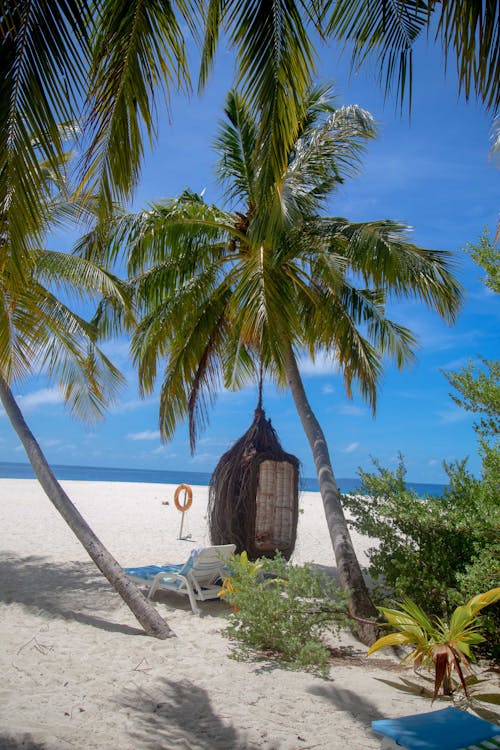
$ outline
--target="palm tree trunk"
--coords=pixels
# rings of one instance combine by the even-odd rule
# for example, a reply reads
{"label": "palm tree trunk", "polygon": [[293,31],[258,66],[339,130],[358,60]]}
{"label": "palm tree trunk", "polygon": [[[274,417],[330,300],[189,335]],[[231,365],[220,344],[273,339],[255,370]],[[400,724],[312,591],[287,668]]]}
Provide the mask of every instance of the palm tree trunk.
{"label": "palm tree trunk", "polygon": [[69,526],[99,569],[128,606],[148,635],[163,639],[173,636],[173,632],[154,607],[127,577],[121,567],[97,537],[73,504],[55,477],[40,447],[28,426],[6,381],[0,375],[0,399],[10,420],[22,443],[39,482],[50,500]]}
{"label": "palm tree trunk", "polygon": [[357,559],[341,503],[340,493],[334,477],[327,445],[324,434],[309,404],[300,375],[294,353],[290,347],[286,365],[287,378],[296,408],[313,454],[328,527],[336,561],[341,588],[348,593],[348,601],[349,611],[354,620],[359,638],[365,644],[370,645],[378,638],[378,628],[373,621],[378,617],[378,613],[372,602]]}

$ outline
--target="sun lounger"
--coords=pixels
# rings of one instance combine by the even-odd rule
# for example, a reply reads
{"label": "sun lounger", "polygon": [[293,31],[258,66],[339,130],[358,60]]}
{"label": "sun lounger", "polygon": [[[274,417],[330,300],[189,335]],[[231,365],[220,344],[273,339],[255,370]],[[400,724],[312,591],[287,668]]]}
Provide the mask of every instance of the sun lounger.
{"label": "sun lounger", "polygon": [[188,596],[193,613],[201,614],[196,602],[219,598],[222,587],[222,577],[227,571],[226,567],[227,559],[235,550],[235,544],[208,547],[192,551],[186,563],[180,565],[148,566],[124,569],[127,576],[140,585],[149,587],[148,598],[152,598],[158,590],[169,591]]}
{"label": "sun lounger", "polygon": [[500,727],[466,712],[452,707],[431,712],[394,719],[377,720],[372,722],[372,730],[376,733],[383,735],[381,750],[400,750],[404,748],[408,750],[496,750],[500,749]]}

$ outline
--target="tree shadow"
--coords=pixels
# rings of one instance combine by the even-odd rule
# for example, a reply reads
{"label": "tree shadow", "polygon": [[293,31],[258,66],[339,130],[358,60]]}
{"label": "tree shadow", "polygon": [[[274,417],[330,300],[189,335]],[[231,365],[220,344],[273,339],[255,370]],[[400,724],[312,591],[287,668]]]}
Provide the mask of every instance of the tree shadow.
{"label": "tree shadow", "polygon": [[92,562],[66,562],[56,564],[40,556],[21,557],[12,554],[0,553],[0,600],[7,604],[16,603],[35,613],[77,622],[111,632],[118,632],[130,635],[145,635],[141,629],[115,623],[96,615],[96,611],[110,612],[117,606],[116,594],[106,579],[101,575]]}
{"label": "tree shadow", "polygon": [[[311,568],[331,579],[336,585],[340,587],[340,581],[337,568],[335,565],[331,566],[317,563],[310,563]],[[373,590],[377,583],[369,574],[366,569],[362,569],[363,578],[369,590]]]}
{"label": "tree shadow", "polygon": [[309,688],[310,693],[327,700],[336,706],[337,709],[350,714],[354,720],[362,725],[366,728],[371,729],[371,722],[375,720],[387,718],[377,707],[362,695],[346,688],[341,688],[331,684],[319,685]]}
{"label": "tree shadow", "polygon": [[25,733],[25,734],[16,736],[0,734],[0,746],[1,750],[51,750],[44,742],[35,741],[30,734]]}
{"label": "tree shadow", "polygon": [[[160,589],[155,592],[152,602],[156,603],[160,603],[165,606],[170,610],[181,610],[194,617],[188,597],[164,589]],[[230,607],[222,598],[215,599],[197,602],[201,618],[208,617],[213,617],[223,619],[230,613]]]}
{"label": "tree shadow", "polygon": [[[248,742],[244,735],[240,734],[230,722],[231,706],[227,705],[227,716],[221,718],[214,711],[207,691],[188,680],[176,681],[165,679],[155,685],[154,696],[150,687],[147,692],[137,687],[125,691],[121,702],[134,726],[129,732],[138,747],[154,750],[170,750],[175,747],[193,750],[257,750],[259,746]],[[268,750],[279,750],[276,745]]]}

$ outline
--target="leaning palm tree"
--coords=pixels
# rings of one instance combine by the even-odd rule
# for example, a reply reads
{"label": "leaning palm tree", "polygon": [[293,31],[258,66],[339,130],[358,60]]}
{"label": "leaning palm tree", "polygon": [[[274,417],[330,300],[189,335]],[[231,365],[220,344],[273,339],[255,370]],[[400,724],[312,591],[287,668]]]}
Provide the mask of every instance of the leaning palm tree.
{"label": "leaning palm tree", "polygon": [[66,301],[71,298],[88,300],[104,297],[124,316],[130,315],[130,299],[126,287],[115,277],[92,262],[66,253],[43,249],[42,242],[45,234],[59,221],[69,219],[74,207],[57,188],[64,187],[63,170],[40,162],[35,173],[40,176],[38,195],[43,197],[22,227],[10,221],[10,202],[15,202],[17,186],[12,185],[10,192],[5,192],[6,179],[0,199],[0,400],[24,447],[35,474],[48,497],[87,551],[90,557],[130,608],[147,633],[162,638],[172,635],[170,628],[130,580],[81,515],[55,477],[38,443],[29,428],[15,399],[12,388],[33,373],[44,371],[59,384],[65,400],[75,415],[87,419],[99,417],[114,398],[122,377],[97,345],[98,329],[72,310]]}
{"label": "leaning palm tree", "polygon": [[400,368],[412,358],[415,341],[409,330],[388,319],[384,311],[387,297],[417,297],[447,320],[454,320],[461,291],[450,271],[448,253],[421,249],[406,241],[404,226],[388,220],[354,224],[342,218],[323,217],[322,209],[330,193],[359,167],[360,149],[375,133],[372,118],[358,107],[333,108],[328,87],[312,89],[305,104],[299,137],[287,154],[287,166],[270,199],[258,121],[242,97],[231,91],[226,103],[226,119],[216,141],[219,174],[226,187],[227,210],[205,203],[199,195],[186,191],[178,198],[154,204],[138,214],[125,214],[109,225],[107,239],[94,233],[83,240],[79,251],[90,257],[104,251],[113,259],[126,246],[129,270],[143,315],[131,344],[143,393],[152,390],[163,366],[159,419],[162,438],[170,439],[179,423],[188,417],[193,451],[199,430],[207,424],[208,410],[221,384],[235,390],[256,379],[260,367],[278,386],[290,388],[313,454],[341,584],[348,591],[351,613],[358,618],[360,636],[368,643],[376,636],[375,627],[362,619],[375,614],[352,545],[323,432],[309,405],[298,366],[298,357],[304,350],[313,358],[319,351],[329,353],[341,368],[349,395],[354,381],[375,410],[377,386],[384,356],[392,357]]}

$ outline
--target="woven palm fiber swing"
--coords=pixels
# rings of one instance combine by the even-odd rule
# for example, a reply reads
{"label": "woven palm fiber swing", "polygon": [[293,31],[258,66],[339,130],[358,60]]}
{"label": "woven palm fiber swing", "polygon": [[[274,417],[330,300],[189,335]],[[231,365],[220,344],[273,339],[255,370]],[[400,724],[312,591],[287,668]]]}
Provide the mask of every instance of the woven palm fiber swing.
{"label": "woven palm fiber swing", "polygon": [[260,398],[252,424],[246,433],[222,456],[211,477],[209,488],[209,526],[212,544],[216,545],[234,543],[238,552],[246,551],[249,559],[254,560],[259,557],[273,557],[278,550],[287,561],[293,552],[296,540],[298,513],[298,495],[299,459],[283,450],[270,420],[265,417]]}

